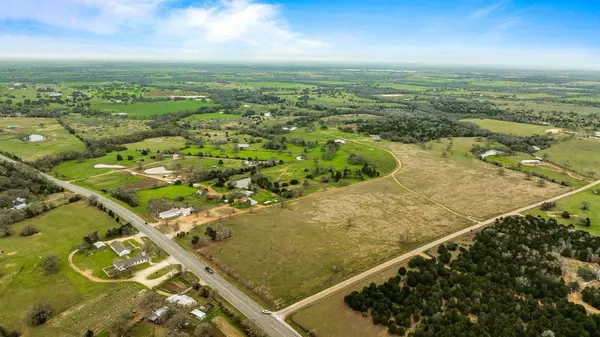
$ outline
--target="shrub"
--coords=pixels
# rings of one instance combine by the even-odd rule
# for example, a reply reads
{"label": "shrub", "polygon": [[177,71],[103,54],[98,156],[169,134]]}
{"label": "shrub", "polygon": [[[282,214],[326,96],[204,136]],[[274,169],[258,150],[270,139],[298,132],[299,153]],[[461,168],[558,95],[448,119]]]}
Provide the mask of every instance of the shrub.
{"label": "shrub", "polygon": [[20,235],[25,237],[33,235],[39,233],[39,231],[35,226],[31,225],[26,225],[21,229],[20,234]]}
{"label": "shrub", "polygon": [[580,267],[577,272],[577,275],[586,281],[590,281],[595,280],[597,276],[596,275],[593,271],[588,268],[584,267]]}
{"label": "shrub", "polygon": [[49,254],[42,257],[41,265],[40,265],[43,271],[46,275],[56,273],[59,271],[60,267],[60,260],[57,254]]}
{"label": "shrub", "polygon": [[78,194],[76,194],[72,196],[68,199],[69,203],[77,202],[78,201],[82,199],[82,196]]}
{"label": "shrub", "polygon": [[53,311],[51,307],[47,304],[41,302],[37,302],[26,312],[25,317],[26,323],[31,326],[38,326],[45,323],[51,316]]}
{"label": "shrub", "polygon": [[571,216],[570,215],[568,211],[563,211],[561,215],[562,218],[566,219],[570,219]]}

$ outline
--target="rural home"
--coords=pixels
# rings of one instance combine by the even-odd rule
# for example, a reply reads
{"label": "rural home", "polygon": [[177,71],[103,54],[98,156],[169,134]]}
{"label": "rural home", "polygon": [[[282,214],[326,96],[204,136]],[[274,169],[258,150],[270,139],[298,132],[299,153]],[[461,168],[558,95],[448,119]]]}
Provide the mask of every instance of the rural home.
{"label": "rural home", "polygon": [[540,147],[536,146],[532,146],[532,149],[535,153],[535,151],[539,151],[542,149]]}
{"label": "rural home", "polygon": [[172,159],[180,159],[181,157],[179,153],[176,153],[172,155]]}
{"label": "rural home", "polygon": [[237,146],[240,150],[241,149],[249,148],[250,144],[237,144]]}
{"label": "rural home", "polygon": [[127,255],[128,255],[132,252],[131,251],[130,249],[125,247],[122,242],[118,241],[114,241],[110,243],[110,245],[111,249],[120,257]]}
{"label": "rural home", "polygon": [[106,244],[105,243],[101,241],[98,241],[93,244],[96,249],[99,250],[104,250],[106,248]]}
{"label": "rural home", "polygon": [[541,163],[541,161],[536,159],[537,160],[523,160],[522,159],[521,164],[528,165],[537,165]]}
{"label": "rural home", "polygon": [[371,138],[375,141],[381,141],[381,139],[380,135],[370,135]]}
{"label": "rural home", "polygon": [[335,142],[333,143],[338,144],[347,144],[347,141],[341,139],[337,139],[333,141]]}
{"label": "rural home", "polygon": [[52,92],[47,95],[50,97],[60,97],[64,94],[53,92]]}
{"label": "rural home", "polygon": [[594,132],[594,137],[596,138],[600,138],[600,132]]}
{"label": "rural home", "polygon": [[141,254],[143,255],[136,256],[128,259],[122,260],[118,260],[114,262],[113,263],[113,267],[118,270],[120,271],[124,271],[134,266],[144,263],[149,262],[149,257],[144,253]]}
{"label": "rural home", "polygon": [[166,299],[167,302],[180,306],[186,307],[190,307],[194,305],[196,305],[197,301],[192,298],[186,295],[172,295]]}
{"label": "rural home", "polygon": [[290,128],[286,127],[281,128],[286,131],[293,131],[297,129],[297,127],[288,127]]}
{"label": "rural home", "polygon": [[504,152],[492,149],[487,151],[482,154],[481,153],[481,158],[484,159],[485,159],[490,156],[494,156],[503,154]]}
{"label": "rural home", "polygon": [[191,214],[194,209],[190,207],[191,208],[175,208],[159,213],[159,218],[162,219],[166,219],[175,217],[180,216],[187,216],[191,215]]}
{"label": "rural home", "polygon": [[152,312],[152,313],[148,318],[150,321],[157,324],[162,322],[162,319],[166,316],[169,311],[169,307],[164,306],[164,307],[159,308]]}
{"label": "rural home", "polygon": [[252,206],[259,204],[257,203],[259,202],[251,198],[248,198],[248,203]]}
{"label": "rural home", "polygon": [[190,312],[190,313],[195,316],[200,320],[202,320],[206,317],[206,313],[203,312],[197,309],[195,309]]}

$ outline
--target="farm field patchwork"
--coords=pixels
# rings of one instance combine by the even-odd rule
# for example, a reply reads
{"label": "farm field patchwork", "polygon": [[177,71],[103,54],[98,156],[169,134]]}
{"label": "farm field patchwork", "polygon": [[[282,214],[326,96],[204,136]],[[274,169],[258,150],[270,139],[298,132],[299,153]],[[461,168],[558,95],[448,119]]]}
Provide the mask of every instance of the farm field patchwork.
{"label": "farm field patchwork", "polygon": [[[245,214],[222,222],[224,227],[232,229],[233,237],[225,242],[210,245],[201,251],[220,266],[274,306],[280,308],[343,280],[353,275],[423,243],[469,225],[470,221],[456,216],[398,186],[391,178],[387,177],[366,183],[328,192],[317,197],[287,202],[285,208],[273,207],[251,214]],[[178,242],[189,247],[191,234],[203,235],[203,228],[194,231]],[[341,271],[333,271],[334,266],[342,267]]]}
{"label": "farm field patchwork", "polygon": [[[85,145],[78,139],[62,127],[55,119],[49,118],[29,118],[19,117],[15,118],[8,117],[4,118],[0,118],[0,150],[14,154],[26,161],[33,161],[44,156],[53,154],[60,151],[73,150],[79,151],[85,149]],[[28,137],[31,135],[39,135],[44,137],[45,139],[38,141],[25,141],[21,138]]]}
{"label": "farm field patchwork", "polygon": [[[58,335],[62,333],[71,333],[78,334],[82,331],[76,329],[82,323],[107,327],[107,318],[115,316],[111,312],[114,308],[116,298],[110,301],[110,305],[96,308],[96,318],[93,322],[87,316],[83,318],[74,326],[59,318],[68,309],[68,315],[78,316],[87,301],[101,301],[109,294],[118,291],[123,291],[131,296],[141,289],[137,286],[116,284],[96,283],[88,280],[73,270],[68,264],[68,255],[80,244],[82,237],[94,231],[104,234],[107,229],[114,227],[115,221],[95,208],[85,206],[82,201],[57,208],[37,217],[12,225],[16,234],[28,223],[39,229],[39,234],[27,237],[16,235],[0,239],[0,265],[5,274],[0,279],[0,297],[4,310],[0,311],[0,325],[8,328],[19,329],[23,328],[26,336],[39,336]],[[55,314],[49,324],[38,328],[25,327],[22,323],[22,315],[36,301],[43,301],[50,304],[54,309]],[[40,257],[51,253],[57,254],[60,259],[60,271],[56,274],[44,275],[39,267]],[[127,297],[119,296],[120,300],[126,301]],[[96,319],[104,314],[106,318]],[[137,289],[132,292],[125,289]]]}

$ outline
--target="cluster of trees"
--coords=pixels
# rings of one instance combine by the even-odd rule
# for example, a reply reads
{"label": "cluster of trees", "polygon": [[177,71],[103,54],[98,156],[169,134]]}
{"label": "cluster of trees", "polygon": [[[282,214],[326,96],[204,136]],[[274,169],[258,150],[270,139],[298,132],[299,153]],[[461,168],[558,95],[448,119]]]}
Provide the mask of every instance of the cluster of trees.
{"label": "cluster of trees", "polygon": [[[220,225],[219,225],[214,228],[211,226],[206,227],[205,235],[209,236],[213,241],[222,241],[227,239],[231,237],[232,235],[232,231],[228,228],[226,228]],[[191,240],[194,241],[194,238]]]}
{"label": "cluster of trees", "polygon": [[[411,336],[569,336],[597,336],[600,329],[600,315],[589,315],[584,308],[567,300],[568,291],[577,291],[577,286],[565,284],[562,275],[560,256],[574,258],[587,262],[598,258],[600,239],[585,232],[561,225],[554,219],[547,220],[531,216],[524,217],[514,216],[497,220],[495,224],[477,233],[474,244],[468,249],[460,247],[461,254],[447,267],[444,262],[434,258],[429,260],[418,256],[409,261],[409,269],[401,268],[396,275],[380,286],[372,283],[361,291],[355,291],[345,297],[345,302],[353,309],[371,317],[374,324],[386,325],[392,334],[404,335],[408,328],[413,329]],[[591,302],[594,296],[588,289],[588,298]]]}
{"label": "cluster of trees", "polygon": [[122,201],[126,203],[132,207],[137,207],[140,203],[139,198],[135,189],[125,185],[123,185],[118,187],[111,192],[111,195],[117,199]]}
{"label": "cluster of trees", "polygon": [[596,308],[600,309],[600,289],[589,286],[582,290],[582,299],[587,303]]}
{"label": "cluster of trees", "polygon": [[125,224],[124,224],[119,227],[114,227],[110,229],[107,230],[105,234],[105,239],[108,239],[123,236],[129,236],[134,234],[138,232],[137,231],[131,224],[127,223]]}
{"label": "cluster of trees", "polygon": [[398,142],[409,143],[426,142],[430,140],[448,137],[473,137],[486,135],[486,131],[473,124],[461,123],[442,116],[423,114],[415,115],[407,114],[396,116],[366,120],[358,126],[358,131],[371,134],[378,134],[384,139]]}

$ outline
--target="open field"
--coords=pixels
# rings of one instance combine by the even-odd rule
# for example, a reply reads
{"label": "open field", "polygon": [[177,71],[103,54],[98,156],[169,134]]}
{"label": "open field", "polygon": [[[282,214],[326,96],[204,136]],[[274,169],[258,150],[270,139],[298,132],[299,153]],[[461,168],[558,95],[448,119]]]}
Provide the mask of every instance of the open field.
{"label": "open field", "polygon": [[548,161],[569,169],[582,175],[594,177],[600,174],[600,140],[596,139],[588,139],[574,138],[554,145],[549,148],[535,154],[541,156],[548,154]]}
{"label": "open field", "polygon": [[[526,214],[540,215],[544,217],[551,217],[556,218],[559,223],[568,225],[569,224],[573,224],[576,229],[587,231],[595,235],[600,235],[600,194],[593,193],[595,189],[600,191],[598,188],[592,188],[568,197],[564,199],[557,201],[555,208],[547,212],[540,209],[535,209],[531,210]],[[579,219],[585,219],[590,218],[592,226],[588,227],[578,225]],[[569,219],[562,218],[561,215],[564,211],[570,212],[571,216]],[[585,202],[589,204],[589,210],[582,210],[582,204]]]}
{"label": "open field", "polygon": [[[85,145],[74,136],[68,133],[55,119],[49,118],[0,118],[0,150],[12,153],[20,157],[26,161],[33,161],[43,156],[66,150],[85,150]],[[38,142],[31,142],[20,139],[32,134],[36,134],[46,137],[46,139]]]}
{"label": "open field", "polygon": [[222,119],[234,119],[241,118],[241,115],[232,114],[218,113],[206,113],[204,114],[197,114],[189,116],[183,119],[184,120],[189,121],[206,120],[213,119],[217,120]]}
{"label": "open field", "polygon": [[115,173],[94,177],[79,181],[76,182],[77,185],[96,191],[100,191],[104,189],[108,190],[119,186],[126,185],[135,185],[148,184],[148,186],[152,186],[153,183],[159,184],[161,181],[148,178],[140,176],[134,176],[129,172],[115,172]]}
{"label": "open field", "polygon": [[386,143],[387,147],[397,155],[403,164],[402,170],[396,174],[396,178],[407,187],[426,196],[431,199],[442,204],[459,213],[481,219],[489,218],[507,211],[566,192],[566,188],[551,184],[541,187],[537,186],[534,180],[530,181],[524,180],[524,174],[506,170],[502,176],[496,167],[476,159],[471,153],[464,150],[469,142],[474,143],[475,139],[465,138],[455,138],[452,153],[443,159],[441,154],[445,151],[448,141],[436,142],[431,142],[432,148],[424,151],[420,146],[395,143]]}
{"label": "open field", "polygon": [[[286,203],[285,208],[275,207],[223,221],[223,225],[233,231],[233,238],[221,243],[212,244],[205,249],[204,253],[237,278],[241,278],[244,284],[276,307],[282,307],[334,284],[344,279],[423,243],[466,226],[471,223],[403,189],[389,177],[319,195],[319,198],[307,198]],[[194,231],[180,242],[188,246],[191,234],[203,234],[203,228]],[[338,265],[344,269],[338,273],[331,269]]]}
{"label": "open field", "polygon": [[518,136],[530,136],[535,134],[544,135],[546,130],[553,129],[553,127],[540,125],[527,124],[503,121],[498,120],[486,119],[466,119],[460,121],[464,122],[468,122],[476,124],[480,126],[481,128],[489,130],[493,132],[498,133],[512,134]]}
{"label": "open field", "polygon": [[[138,161],[143,161],[143,164],[148,164],[155,160],[150,157],[158,155],[157,151],[172,150],[177,150],[185,147],[185,139],[181,137],[160,137],[158,138],[152,138],[142,141],[134,143],[126,144],[127,150],[119,152],[111,152],[102,157],[82,160],[76,160],[66,161],[53,168],[53,172],[58,174],[60,177],[68,180],[85,178],[103,173],[109,172],[113,169],[107,168],[94,168],[96,164],[115,165],[119,165],[128,167],[136,165]],[[145,156],[141,151],[146,149],[150,150]],[[120,161],[116,160],[119,154],[124,158]],[[133,156],[132,160],[128,160],[128,156]]]}
{"label": "open field", "polygon": [[149,118],[153,116],[173,112],[188,110],[195,110],[201,107],[208,106],[216,106],[212,101],[204,102],[193,100],[179,100],[177,101],[140,102],[132,104],[113,104],[109,102],[96,102],[92,103],[92,107],[101,110],[108,110],[110,111],[127,113],[129,116],[141,118]]}
{"label": "open field", "polygon": [[[25,224],[32,224],[40,230],[40,234],[28,237],[22,237],[18,235],[0,239],[0,264],[5,275],[0,278],[0,300],[3,304],[3,309],[0,313],[0,326],[17,329],[24,328],[26,336],[37,336],[60,335],[61,332],[80,333],[81,324],[106,327],[108,317],[114,317],[114,307],[116,300],[127,301],[129,297],[121,296],[113,297],[111,301],[100,307],[95,307],[95,315],[92,320],[88,315],[83,315],[74,321],[59,319],[39,328],[26,328],[22,323],[22,315],[34,302],[41,301],[49,303],[54,309],[56,318],[68,309],[68,316],[79,317],[84,307],[88,311],[92,308],[85,305],[89,301],[97,302],[104,300],[108,294],[123,290],[130,296],[140,290],[139,286],[101,283],[91,282],[70,268],[67,259],[69,255],[81,241],[83,236],[95,231],[102,234],[109,228],[113,228],[115,221],[95,208],[85,206],[82,201],[57,208],[40,216],[14,225],[14,229],[17,234]],[[51,253],[57,254],[61,260],[59,273],[45,276],[38,267],[40,257]],[[133,291],[125,289],[138,289]]]}
{"label": "open field", "polygon": [[127,135],[136,132],[148,130],[151,128],[147,125],[146,126],[147,121],[127,119],[120,117],[105,118],[99,117],[89,117],[75,114],[71,114],[62,118],[62,120],[75,130],[77,134],[87,139],[98,139],[115,136]]}

